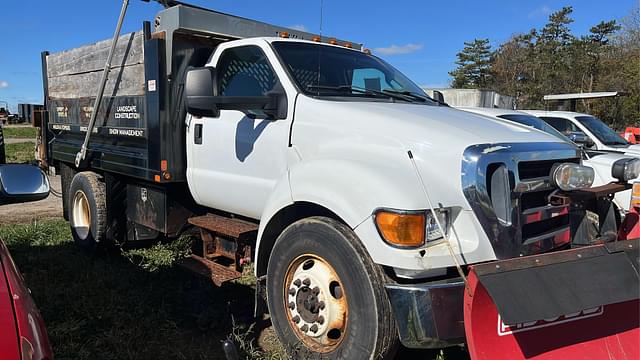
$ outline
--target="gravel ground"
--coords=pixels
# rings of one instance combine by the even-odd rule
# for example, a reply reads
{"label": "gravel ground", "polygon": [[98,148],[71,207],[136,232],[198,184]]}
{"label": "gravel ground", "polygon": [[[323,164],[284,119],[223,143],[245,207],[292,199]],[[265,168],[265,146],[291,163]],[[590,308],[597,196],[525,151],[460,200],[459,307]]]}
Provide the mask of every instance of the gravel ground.
{"label": "gravel ground", "polygon": [[[30,203],[12,204],[0,206],[0,224],[6,224],[25,223],[46,218],[58,217],[62,217],[62,204],[61,199],[55,196],[52,192],[46,199],[39,201]],[[60,176],[56,176],[54,177],[50,177],[51,188],[60,193],[61,187]]]}
{"label": "gravel ground", "polygon": [[28,138],[8,138],[4,139],[5,144],[12,144],[19,143],[30,142],[35,143],[36,141],[36,139]]}

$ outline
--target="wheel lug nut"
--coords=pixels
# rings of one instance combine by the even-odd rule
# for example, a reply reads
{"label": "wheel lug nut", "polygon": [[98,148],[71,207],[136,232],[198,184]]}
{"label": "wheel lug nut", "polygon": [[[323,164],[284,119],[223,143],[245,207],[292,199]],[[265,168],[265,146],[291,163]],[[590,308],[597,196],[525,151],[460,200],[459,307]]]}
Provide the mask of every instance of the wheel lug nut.
{"label": "wheel lug nut", "polygon": [[290,302],[289,304],[289,308],[292,310],[296,309],[294,308],[296,307],[294,302]]}
{"label": "wheel lug nut", "polygon": [[316,333],[318,330],[318,326],[314,324],[314,325],[311,326],[310,329],[311,332]]}
{"label": "wheel lug nut", "polygon": [[306,286],[308,286],[312,283],[311,282],[309,278],[305,278],[307,279],[304,279],[302,283]]}
{"label": "wheel lug nut", "polygon": [[288,295],[294,296],[296,293],[296,289],[294,288],[290,288],[288,293],[290,294]]}
{"label": "wheel lug nut", "polygon": [[321,326],[323,324],[325,320],[323,316],[319,315],[321,316],[318,316],[317,321]]}
{"label": "wheel lug nut", "polygon": [[296,279],[293,283],[295,286],[299,287],[301,286],[301,282],[300,279]]}
{"label": "wheel lug nut", "polygon": [[325,304],[324,301],[320,301],[318,304],[319,309],[322,310],[325,308]]}
{"label": "wheel lug nut", "polygon": [[315,295],[318,295],[320,291],[321,290],[317,287],[315,287],[312,289],[312,293]]}
{"label": "wheel lug nut", "polygon": [[303,332],[307,332],[309,328],[308,329],[308,324],[307,326],[306,324],[302,326],[301,329]]}
{"label": "wheel lug nut", "polygon": [[292,318],[292,319],[294,323],[298,324],[300,321],[300,317],[297,315]]}

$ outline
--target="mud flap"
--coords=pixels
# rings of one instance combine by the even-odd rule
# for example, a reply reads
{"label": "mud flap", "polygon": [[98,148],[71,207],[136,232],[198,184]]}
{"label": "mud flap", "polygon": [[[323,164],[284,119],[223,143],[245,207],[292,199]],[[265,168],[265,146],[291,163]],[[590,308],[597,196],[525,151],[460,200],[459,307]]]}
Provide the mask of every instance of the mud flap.
{"label": "mud flap", "polygon": [[464,311],[465,332],[469,349],[472,359],[640,359],[640,288],[638,240],[630,240],[545,254],[482,264],[471,267],[468,277],[469,287],[465,292]]}

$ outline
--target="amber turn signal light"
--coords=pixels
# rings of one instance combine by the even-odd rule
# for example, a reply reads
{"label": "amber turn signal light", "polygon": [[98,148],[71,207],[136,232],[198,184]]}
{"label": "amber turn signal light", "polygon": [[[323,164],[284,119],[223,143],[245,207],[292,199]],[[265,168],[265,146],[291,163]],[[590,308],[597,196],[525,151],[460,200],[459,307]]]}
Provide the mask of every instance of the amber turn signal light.
{"label": "amber turn signal light", "polygon": [[397,212],[385,210],[380,210],[375,215],[375,222],[379,232],[385,241],[393,246],[400,247],[418,247],[424,245],[425,241],[425,216],[424,212],[417,213]]}

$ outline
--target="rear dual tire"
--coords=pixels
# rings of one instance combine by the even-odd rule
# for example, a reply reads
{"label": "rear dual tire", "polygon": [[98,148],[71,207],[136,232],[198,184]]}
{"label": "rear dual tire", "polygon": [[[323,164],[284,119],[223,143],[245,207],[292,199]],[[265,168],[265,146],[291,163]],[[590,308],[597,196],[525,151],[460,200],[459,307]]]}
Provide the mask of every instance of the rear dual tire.
{"label": "rear dual tire", "polygon": [[106,200],[106,190],[105,185],[101,178],[98,174],[91,172],[81,172],[76,174],[71,182],[67,196],[67,214],[71,228],[71,232],[75,243],[83,249],[91,252],[96,250],[100,244],[105,242],[107,213]]}
{"label": "rear dual tire", "polygon": [[380,266],[374,264],[352,230],[335,220],[321,216],[301,220],[289,226],[278,238],[271,254],[267,272],[268,303],[273,325],[291,358],[354,359],[388,359],[394,355],[398,346],[398,339],[394,320],[384,287],[384,275]]}

